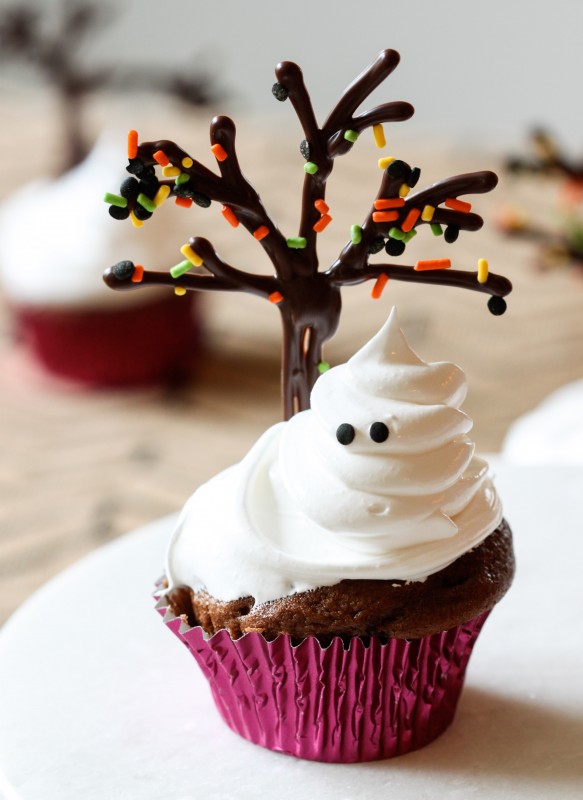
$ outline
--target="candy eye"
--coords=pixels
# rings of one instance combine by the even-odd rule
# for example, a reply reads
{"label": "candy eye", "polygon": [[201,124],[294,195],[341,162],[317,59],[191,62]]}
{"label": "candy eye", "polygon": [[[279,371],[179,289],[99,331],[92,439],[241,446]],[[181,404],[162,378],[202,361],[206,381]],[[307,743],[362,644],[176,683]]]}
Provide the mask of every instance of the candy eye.
{"label": "candy eye", "polygon": [[389,436],[389,430],[387,426],[382,422],[375,422],[371,425],[369,433],[370,437],[373,441],[377,443],[381,443],[387,440]]}
{"label": "candy eye", "polygon": [[348,445],[354,440],[355,434],[355,429],[351,424],[347,423],[343,423],[338,426],[336,433],[336,437],[339,443],[343,445]]}

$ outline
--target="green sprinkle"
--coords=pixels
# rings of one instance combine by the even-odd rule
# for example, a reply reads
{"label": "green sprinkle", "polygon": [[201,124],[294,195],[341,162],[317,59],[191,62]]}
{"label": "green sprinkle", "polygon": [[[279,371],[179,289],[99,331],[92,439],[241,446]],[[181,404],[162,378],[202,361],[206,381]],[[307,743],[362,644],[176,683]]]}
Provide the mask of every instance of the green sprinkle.
{"label": "green sprinkle", "polygon": [[173,278],[177,278],[185,274],[191,269],[193,265],[189,260],[185,260],[176,265],[170,269],[170,273]]}
{"label": "green sprinkle", "polygon": [[329,362],[323,361],[318,364],[318,370],[321,374],[328,371],[331,367],[332,366],[328,363]]}
{"label": "green sprinkle", "polygon": [[313,162],[307,161],[304,166],[304,171],[309,174],[315,174],[318,170],[319,169],[318,165]]}
{"label": "green sprinkle", "polygon": [[417,235],[418,231],[414,229],[409,232],[408,232],[404,235],[402,240],[404,243],[408,243],[413,237]]}
{"label": "green sprinkle", "polygon": [[144,193],[140,193],[137,197],[137,202],[145,209],[150,212],[154,212],[157,207],[155,203],[148,197]]}
{"label": "green sprinkle", "polygon": [[362,240],[362,228],[358,225],[351,225],[351,240],[353,244],[359,244]]}
{"label": "green sprinkle", "polygon": [[439,236],[443,234],[443,231],[441,225],[436,223],[432,223],[430,226],[432,232],[435,236]]}
{"label": "green sprinkle", "polygon": [[398,228],[394,227],[393,227],[389,230],[388,234],[390,238],[392,238],[400,240],[404,240],[407,234]]}
{"label": "green sprinkle", "polygon": [[127,208],[127,198],[122,197],[118,195],[110,193],[106,193],[103,199],[106,203],[122,208]]}
{"label": "green sprinkle", "polygon": [[349,129],[350,130],[346,130],[344,134],[344,138],[350,142],[354,143],[358,139],[359,135],[356,131]]}
{"label": "green sprinkle", "polygon": [[287,239],[287,247],[294,249],[304,249],[307,244],[306,238],[302,237],[292,237]]}
{"label": "green sprinkle", "polygon": [[188,182],[190,179],[190,175],[186,173],[183,172],[178,175],[175,180],[175,185],[181,185]]}

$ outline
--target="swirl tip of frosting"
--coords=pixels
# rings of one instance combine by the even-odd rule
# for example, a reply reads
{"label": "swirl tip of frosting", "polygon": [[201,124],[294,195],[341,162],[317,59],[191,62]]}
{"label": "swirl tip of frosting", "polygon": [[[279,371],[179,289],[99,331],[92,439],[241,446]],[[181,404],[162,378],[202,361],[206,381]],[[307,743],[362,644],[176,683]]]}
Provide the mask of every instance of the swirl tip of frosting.
{"label": "swirl tip of frosting", "polygon": [[396,306],[393,306],[386,321],[377,334],[349,359],[348,363],[351,369],[355,368],[358,370],[359,365],[373,362],[385,364],[400,364],[426,366],[426,362],[419,357],[410,346],[400,328]]}

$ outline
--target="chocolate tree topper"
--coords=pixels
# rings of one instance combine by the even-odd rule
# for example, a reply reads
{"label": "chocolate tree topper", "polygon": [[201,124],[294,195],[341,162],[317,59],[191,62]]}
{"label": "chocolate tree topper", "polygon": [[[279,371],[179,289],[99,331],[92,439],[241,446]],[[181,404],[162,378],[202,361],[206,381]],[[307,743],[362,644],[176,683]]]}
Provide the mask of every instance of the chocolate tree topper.
{"label": "chocolate tree topper", "polygon": [[[231,226],[243,225],[263,248],[274,266],[275,275],[252,274],[225,263],[208,240],[195,235],[180,250],[185,259],[167,272],[148,271],[130,261],[122,261],[105,271],[104,280],[113,290],[134,289],[147,285],[172,286],[177,294],[193,291],[249,292],[271,301],[280,311],[283,329],[282,389],[285,419],[309,406],[310,392],[320,372],[328,366],[322,359],[322,345],[335,334],[341,314],[341,288],[374,280],[373,297],[379,297],[388,279],[463,287],[490,294],[489,311],[500,315],[506,308],[504,298],[513,288],[506,278],[488,272],[487,262],[481,258],[477,272],[450,269],[450,259],[419,261],[413,266],[389,263],[372,263],[371,257],[383,251],[390,256],[400,256],[422,225],[453,243],[461,230],[477,231],[484,222],[459,195],[488,192],[498,183],[495,173],[483,171],[452,177],[410,194],[420,178],[420,169],[392,157],[379,160],[382,176],[377,197],[361,223],[352,225],[349,239],[335,261],[324,271],[319,270],[317,240],[333,217],[325,201],[326,187],[336,157],[348,153],[364,129],[372,127],[377,146],[385,145],[382,123],[406,120],[415,112],[409,102],[389,102],[357,114],[360,105],[398,65],[399,54],[387,48],[349,85],[321,127],[317,122],[300,68],[290,61],[277,64],[273,95],[280,101],[290,100],[305,134],[299,149],[305,160],[301,219],[298,234],[290,237],[281,232],[241,170],[235,147],[235,123],[225,115],[213,118],[210,129],[211,149],[218,163],[219,175],[209,170],[171,140],[138,143],[136,131],[129,132],[129,172],[136,176],[123,181],[119,195],[106,194],[112,216],[121,219],[131,217],[133,224],[140,226],[170,194],[180,206],[210,207],[212,201],[222,203],[222,214]],[[166,181],[156,178],[155,165],[161,165]]]}

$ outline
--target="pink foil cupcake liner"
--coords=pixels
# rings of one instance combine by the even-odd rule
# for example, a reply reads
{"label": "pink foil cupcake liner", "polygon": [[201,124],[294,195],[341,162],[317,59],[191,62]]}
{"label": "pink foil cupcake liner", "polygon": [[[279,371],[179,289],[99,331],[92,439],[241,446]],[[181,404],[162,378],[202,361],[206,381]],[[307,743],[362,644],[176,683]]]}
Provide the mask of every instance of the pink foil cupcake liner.
{"label": "pink foil cupcake liner", "polygon": [[216,706],[227,725],[245,739],[272,750],[310,760],[349,763],[391,758],[425,746],[443,733],[453,720],[472,648],[489,612],[450,630],[415,640],[394,639],[383,643],[373,637],[366,641],[355,637],[347,649],[339,637],[323,648],[315,637],[308,637],[296,646],[287,635],[268,642],[260,633],[250,633],[235,641],[223,630],[209,638],[200,627],[191,628],[171,613],[162,598],[158,608],[172,632],[188,647],[209,683]]}

